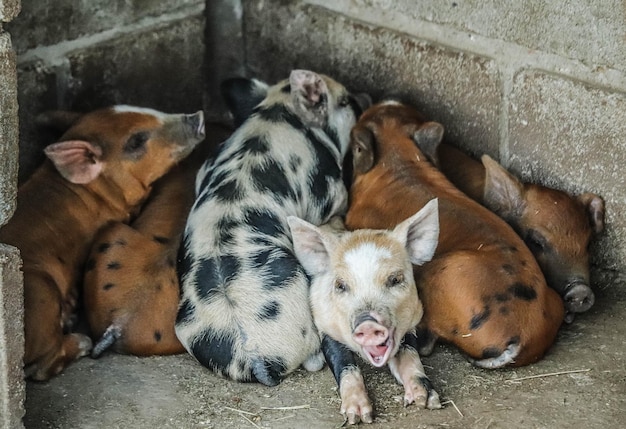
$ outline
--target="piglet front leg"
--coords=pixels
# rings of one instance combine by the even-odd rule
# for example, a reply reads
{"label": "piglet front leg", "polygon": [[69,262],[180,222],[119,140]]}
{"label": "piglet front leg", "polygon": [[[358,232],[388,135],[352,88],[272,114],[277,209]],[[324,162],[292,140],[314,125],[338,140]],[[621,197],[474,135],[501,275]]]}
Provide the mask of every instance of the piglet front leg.
{"label": "piglet front leg", "polygon": [[322,339],[322,350],[326,360],[337,382],[342,403],[340,411],[347,419],[348,424],[356,424],[360,422],[369,423],[373,422],[373,409],[365,386],[363,377],[357,365],[353,353],[342,344],[334,340],[325,334]]}
{"label": "piglet front leg", "polygon": [[414,402],[418,406],[430,409],[440,409],[441,405],[438,393],[434,389],[431,382],[426,375],[418,353],[415,348],[417,340],[413,334],[407,334],[402,345],[395,356],[390,359],[389,363],[389,367],[394,377],[405,387],[404,405],[407,406]]}

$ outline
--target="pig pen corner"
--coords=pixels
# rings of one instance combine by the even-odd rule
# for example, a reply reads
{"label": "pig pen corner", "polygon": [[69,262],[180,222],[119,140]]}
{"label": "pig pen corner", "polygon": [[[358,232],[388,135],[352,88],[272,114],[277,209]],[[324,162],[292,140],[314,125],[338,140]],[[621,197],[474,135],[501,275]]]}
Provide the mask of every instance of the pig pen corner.
{"label": "pig pen corner", "polygon": [[[17,189],[43,160],[43,147],[53,141],[54,133],[34,126],[36,115],[51,108],[84,111],[112,104],[130,104],[171,112],[192,112],[203,109],[209,121],[229,119],[220,86],[223,80],[234,76],[255,77],[274,85],[295,69],[313,70],[335,78],[351,91],[368,93],[375,100],[391,96],[413,106],[444,128],[443,142],[477,159],[486,153],[524,183],[541,184],[570,194],[588,212],[585,228],[595,229],[589,247],[591,272],[585,274],[594,293],[591,309],[582,302],[589,297],[570,296],[570,309],[586,309],[561,326],[554,343],[539,362],[516,368],[482,369],[472,365],[455,346],[438,342],[430,355],[421,358],[425,373],[438,393],[444,408],[432,410],[404,404],[404,389],[387,368],[374,368],[358,357],[374,412],[373,428],[435,427],[464,428],[621,428],[626,418],[626,193],[621,166],[626,162],[626,59],[623,48],[626,11],[621,1],[577,0],[560,5],[534,0],[518,4],[497,0],[485,5],[470,1],[289,0],[158,0],[117,2],[62,0],[58,3],[0,0],[0,226],[7,223],[15,210]],[[298,368],[275,387],[233,381],[213,374],[187,353],[168,356],[137,357],[106,351],[97,360],[86,356],[70,364],[57,376],[45,382],[22,381],[23,334],[21,319],[23,309],[21,261],[15,248],[0,245],[0,429],[81,428],[332,428],[346,424],[339,411],[343,400],[329,367],[313,373]],[[529,247],[545,247],[546,233],[526,219],[516,227]],[[602,197],[602,227],[598,227],[598,203],[588,195]],[[533,208],[527,215],[537,220],[548,211]],[[565,219],[550,219],[553,224],[566,224]],[[503,174],[487,168],[491,178]],[[577,282],[562,280],[570,289]]]}

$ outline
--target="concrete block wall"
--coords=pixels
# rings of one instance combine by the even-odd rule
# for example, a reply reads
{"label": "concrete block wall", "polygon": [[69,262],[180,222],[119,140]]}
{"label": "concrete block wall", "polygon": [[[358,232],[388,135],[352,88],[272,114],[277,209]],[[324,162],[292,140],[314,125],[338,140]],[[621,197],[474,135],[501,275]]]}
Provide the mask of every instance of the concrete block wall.
{"label": "concrete block wall", "polygon": [[42,147],[50,142],[51,135],[33,126],[35,116],[43,110],[59,108],[83,111],[118,103],[139,105],[172,112],[200,110],[204,103],[204,2],[200,0],[132,0],[126,1],[32,0],[24,2],[20,16],[7,26],[13,37],[17,54],[20,115],[20,161],[19,181],[23,181],[43,159]]}
{"label": "concrete block wall", "polygon": [[[624,288],[626,249],[626,188],[621,167],[626,160],[626,108],[626,51],[623,44],[626,34],[626,13],[623,1],[575,0],[566,2],[483,0],[301,0],[285,1],[243,0],[238,25],[242,32],[245,49],[243,64],[225,65],[216,75],[235,74],[242,65],[247,75],[274,81],[286,77],[291,68],[309,68],[334,76],[352,89],[371,93],[375,99],[385,94],[397,95],[417,106],[430,118],[445,125],[447,141],[475,155],[488,153],[525,180],[541,183],[573,193],[593,192],[605,197],[607,212],[607,230],[593,246],[593,266],[598,288]],[[239,1],[217,1],[236,15]],[[228,48],[209,53],[215,58],[227,54]]]}
{"label": "concrete block wall", "polygon": [[[133,104],[173,112],[192,112],[203,108],[204,103],[205,20],[203,0],[136,0],[118,1],[92,0],[25,0],[21,6],[19,0],[0,0],[0,143],[0,226],[7,222],[15,209],[15,197],[18,183],[26,179],[43,159],[43,147],[52,142],[53,135],[34,126],[35,116],[42,111],[57,108],[84,111],[112,104]],[[23,293],[18,250],[0,243],[0,429],[23,428],[21,420],[24,413],[24,387],[22,369],[23,347]]]}
{"label": "concrete block wall", "polygon": [[[24,411],[25,393],[22,372],[23,342],[23,294],[19,252],[13,247],[0,244],[0,429],[18,429],[22,427],[22,418]],[[18,154],[18,116],[16,58],[9,33],[5,31],[5,24],[14,19],[20,9],[20,2],[16,0],[0,0],[0,226],[4,225],[12,215],[15,209],[15,199],[17,188]]]}

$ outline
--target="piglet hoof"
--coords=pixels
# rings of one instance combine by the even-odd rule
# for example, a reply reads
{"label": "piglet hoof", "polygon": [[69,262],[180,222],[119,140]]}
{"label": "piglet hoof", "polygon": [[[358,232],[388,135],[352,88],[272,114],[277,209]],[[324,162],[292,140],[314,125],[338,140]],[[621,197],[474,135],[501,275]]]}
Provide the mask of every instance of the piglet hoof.
{"label": "piglet hoof", "polygon": [[417,377],[405,386],[404,406],[406,407],[413,403],[415,403],[418,407],[430,409],[438,409],[442,408],[438,393],[435,391],[430,380],[426,377]]}
{"label": "piglet hoof", "polygon": [[340,411],[349,425],[359,424],[359,422],[372,423],[373,419],[373,409],[366,390],[360,371],[356,370],[345,373],[342,377],[340,385],[340,391],[342,403]]}
{"label": "piglet hoof", "polygon": [[77,358],[85,356],[89,354],[91,350],[93,345],[92,340],[87,336],[82,334],[74,333],[69,335],[72,336],[76,342],[78,350],[76,357]]}

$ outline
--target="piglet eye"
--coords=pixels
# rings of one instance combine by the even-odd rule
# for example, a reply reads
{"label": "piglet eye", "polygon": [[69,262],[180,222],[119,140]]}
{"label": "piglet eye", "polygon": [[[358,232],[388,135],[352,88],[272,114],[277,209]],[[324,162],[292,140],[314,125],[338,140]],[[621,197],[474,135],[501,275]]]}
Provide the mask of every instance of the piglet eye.
{"label": "piglet eye", "polygon": [[534,230],[530,230],[525,236],[524,240],[527,245],[532,252],[542,252],[546,250],[546,241],[542,234]]}
{"label": "piglet eye", "polygon": [[350,101],[349,96],[343,96],[339,101],[339,103],[338,103],[340,107],[347,107],[350,103]]}
{"label": "piglet eye", "polygon": [[404,283],[404,275],[401,273],[397,273],[390,275],[387,280],[387,286],[389,287],[393,287],[401,285]]}
{"label": "piglet eye", "polygon": [[149,136],[147,132],[139,132],[130,136],[130,137],[125,144],[123,150],[128,153],[135,152],[143,148],[145,144],[148,140]]}
{"label": "piglet eye", "polygon": [[348,291],[348,287],[345,281],[336,278],[334,287],[336,292],[340,293],[344,293]]}

